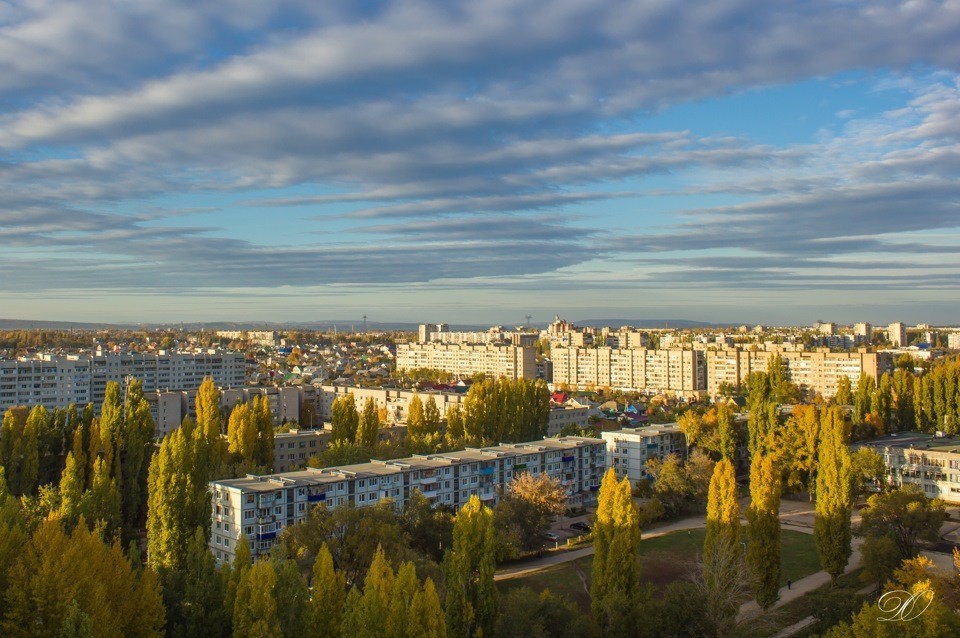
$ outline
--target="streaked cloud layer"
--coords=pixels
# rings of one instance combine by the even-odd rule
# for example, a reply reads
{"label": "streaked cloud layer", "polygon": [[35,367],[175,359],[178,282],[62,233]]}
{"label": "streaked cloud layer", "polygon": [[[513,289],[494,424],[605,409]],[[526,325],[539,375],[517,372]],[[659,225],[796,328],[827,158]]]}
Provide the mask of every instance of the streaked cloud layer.
{"label": "streaked cloud layer", "polygon": [[956,322],[960,305],[960,1],[817,1],[774,3],[721,0],[701,3],[540,1],[440,2],[86,2],[32,1],[0,7],[0,316],[116,320],[305,319],[366,314],[387,320],[519,321],[524,314],[668,316],[713,321],[807,322],[815,318]]}

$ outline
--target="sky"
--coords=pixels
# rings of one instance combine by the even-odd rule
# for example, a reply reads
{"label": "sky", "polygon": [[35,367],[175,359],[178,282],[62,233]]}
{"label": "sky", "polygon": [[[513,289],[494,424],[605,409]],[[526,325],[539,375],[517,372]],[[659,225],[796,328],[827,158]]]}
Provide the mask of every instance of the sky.
{"label": "sky", "polygon": [[809,324],[816,320],[960,324],[960,0],[647,1],[549,0],[400,1],[124,0],[0,0],[0,318],[116,322],[369,320],[513,325],[553,319],[683,319],[720,323]]}

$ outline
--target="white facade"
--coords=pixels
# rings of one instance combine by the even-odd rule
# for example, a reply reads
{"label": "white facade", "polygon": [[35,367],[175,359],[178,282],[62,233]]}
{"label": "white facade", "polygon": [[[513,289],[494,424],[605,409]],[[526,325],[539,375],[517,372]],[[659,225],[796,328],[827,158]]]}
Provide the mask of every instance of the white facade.
{"label": "white facade", "polygon": [[388,500],[400,510],[417,489],[433,503],[457,509],[475,495],[490,507],[497,502],[500,494],[519,472],[544,473],[559,480],[566,487],[570,506],[580,505],[594,498],[605,468],[605,443],[600,439],[569,437],[435,454],[322,469],[308,469],[294,472],[211,482],[212,533],[210,547],[219,563],[232,562],[241,533],[248,539],[254,559],[269,552],[282,530],[305,519],[310,508],[318,504],[334,507],[351,503],[357,506],[373,505]]}
{"label": "white facade", "polygon": [[951,503],[960,503],[960,436],[942,437],[917,433],[903,433],[858,444],[852,447],[869,447],[879,453],[885,462],[888,483],[895,486],[910,484],[918,485],[925,495],[931,498],[939,498]]}
{"label": "white facade", "polygon": [[646,463],[651,458],[664,458],[670,454],[676,454],[684,459],[687,449],[685,436],[677,424],[667,424],[663,425],[629,428],[613,431],[602,432],[601,436],[606,446],[606,462],[608,467],[614,468],[619,478],[628,477],[632,485],[645,477]]}
{"label": "white facade", "polygon": [[98,411],[104,398],[107,382],[116,381],[124,388],[127,377],[141,379],[145,391],[197,389],[206,377],[212,377],[217,384],[225,387],[242,386],[245,380],[245,355],[241,353],[208,350],[198,353],[145,353],[82,355],[42,355],[36,358],[0,361],[0,410],[19,405],[43,405],[49,409],[68,407],[72,403],[82,406],[92,402]]}
{"label": "white facade", "polygon": [[536,354],[535,348],[520,346],[483,344],[477,345],[461,344],[418,343],[414,344],[398,344],[396,366],[398,370],[408,370],[422,368],[441,370],[460,378],[465,378],[481,373],[493,378],[505,377],[512,379],[526,378],[532,379],[537,377]]}
{"label": "white facade", "polygon": [[553,347],[551,351],[554,385],[565,384],[573,388],[607,387],[627,391],[638,391],[652,394],[663,393],[692,398],[698,397],[706,388],[704,353],[698,350],[625,348]]}

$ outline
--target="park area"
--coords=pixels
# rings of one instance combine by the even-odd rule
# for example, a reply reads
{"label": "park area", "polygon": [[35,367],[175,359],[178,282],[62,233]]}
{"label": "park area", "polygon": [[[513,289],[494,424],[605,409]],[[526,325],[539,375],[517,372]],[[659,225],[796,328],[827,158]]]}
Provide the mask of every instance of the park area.
{"label": "park area", "polygon": [[[676,580],[688,578],[694,569],[698,556],[702,551],[705,531],[701,528],[674,532],[640,541],[641,579],[659,588]],[[590,586],[592,555],[557,565],[525,576],[498,581],[498,585],[503,593],[514,587],[526,586],[538,592],[548,589],[578,603],[586,613],[590,608]],[[821,570],[812,535],[784,529],[782,533],[781,563],[783,585],[789,579],[794,581]]]}

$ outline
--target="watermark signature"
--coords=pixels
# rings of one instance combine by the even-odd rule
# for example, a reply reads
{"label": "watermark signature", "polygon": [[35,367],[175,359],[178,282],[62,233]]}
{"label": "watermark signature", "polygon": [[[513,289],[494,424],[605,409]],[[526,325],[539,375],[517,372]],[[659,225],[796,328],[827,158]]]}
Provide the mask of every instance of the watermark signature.
{"label": "watermark signature", "polygon": [[903,590],[895,590],[884,593],[877,602],[878,607],[884,616],[878,617],[879,621],[910,621],[920,616],[928,609],[934,598],[934,592],[928,589],[914,593]]}

